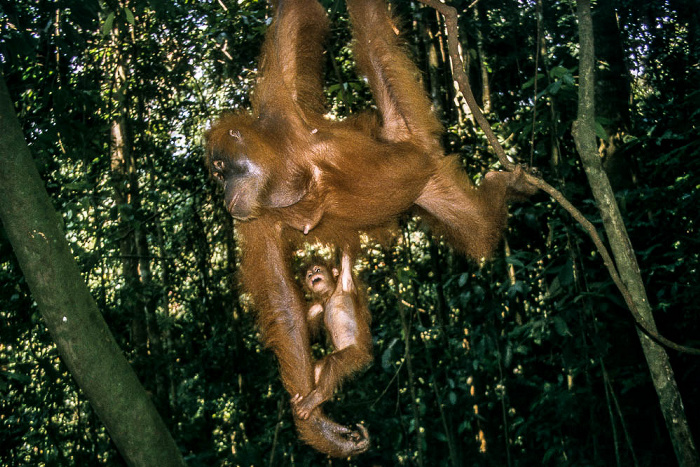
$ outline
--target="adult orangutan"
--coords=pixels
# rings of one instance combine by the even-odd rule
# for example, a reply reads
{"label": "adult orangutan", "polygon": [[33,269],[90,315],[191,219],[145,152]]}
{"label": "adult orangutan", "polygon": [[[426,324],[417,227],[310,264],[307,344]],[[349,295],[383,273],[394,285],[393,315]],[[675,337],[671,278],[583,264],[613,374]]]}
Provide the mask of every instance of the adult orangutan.
{"label": "adult orangutan", "polygon": [[[274,18],[265,38],[255,90],[252,96],[252,112],[224,116],[208,131],[207,161],[213,175],[223,186],[227,209],[238,221],[236,227],[242,240],[241,276],[243,285],[254,301],[263,338],[279,359],[282,382],[291,396],[306,397],[316,388],[303,298],[290,269],[291,247],[306,240],[337,245],[352,254],[358,249],[358,232],[374,233],[392,226],[400,214],[414,208],[461,252],[477,260],[490,255],[499,241],[505,224],[509,198],[530,194],[521,172],[489,172],[477,189],[465,175],[455,157],[445,157],[439,141],[441,127],[420,84],[418,70],[406,54],[384,0],[347,0],[347,5],[353,27],[355,57],[360,71],[367,79],[378,109],[343,121],[325,119],[322,86],[323,43],[329,27],[326,12],[316,0],[273,0]],[[300,437],[318,450],[339,458],[365,451],[370,444],[363,426],[352,430],[334,422],[317,406],[304,418],[294,415]]]}

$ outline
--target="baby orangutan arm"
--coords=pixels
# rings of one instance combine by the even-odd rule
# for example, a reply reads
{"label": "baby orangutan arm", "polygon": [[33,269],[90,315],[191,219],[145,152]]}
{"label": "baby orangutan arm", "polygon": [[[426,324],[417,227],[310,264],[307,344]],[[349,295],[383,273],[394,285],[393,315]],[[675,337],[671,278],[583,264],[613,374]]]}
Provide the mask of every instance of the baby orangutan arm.
{"label": "baby orangutan arm", "polygon": [[343,253],[340,275],[336,283],[330,282],[333,280],[326,267],[322,269],[326,270],[324,291],[330,295],[325,296],[324,322],[335,350],[315,364],[315,388],[306,395],[296,394],[292,399],[292,405],[298,417],[303,420],[307,419],[315,408],[327,401],[340,384],[368,365],[372,359],[372,340],[369,325],[369,312],[364,301],[360,299],[352,277],[351,259],[347,253]]}

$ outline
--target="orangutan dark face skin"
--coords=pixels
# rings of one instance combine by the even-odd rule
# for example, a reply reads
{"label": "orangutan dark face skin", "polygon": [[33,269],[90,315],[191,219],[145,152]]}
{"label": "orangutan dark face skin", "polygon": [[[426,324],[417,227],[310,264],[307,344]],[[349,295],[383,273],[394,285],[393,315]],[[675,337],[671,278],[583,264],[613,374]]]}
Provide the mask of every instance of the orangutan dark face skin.
{"label": "orangutan dark face skin", "polygon": [[[274,20],[267,33],[252,102],[252,114],[233,114],[222,117],[207,134],[207,161],[211,174],[222,184],[227,210],[239,221],[236,227],[242,243],[241,278],[259,311],[258,320],[264,340],[278,356],[283,383],[293,400],[296,427],[302,440],[322,452],[337,457],[353,456],[370,448],[366,429],[359,424],[356,431],[334,422],[323,413],[321,405],[341,380],[359,370],[342,357],[316,375],[310,349],[306,306],[290,267],[293,246],[309,240],[338,246],[351,255],[359,250],[359,232],[377,233],[393,226],[400,215],[414,208],[460,252],[477,260],[490,256],[500,240],[506,220],[508,198],[526,196],[533,191],[520,172],[489,172],[478,188],[473,185],[455,157],[445,157],[439,140],[442,128],[417,77],[421,73],[409,59],[384,0],[346,0],[354,35],[354,52],[360,73],[367,78],[377,109],[339,122],[324,118],[323,77],[323,44],[329,27],[326,12],[317,0],[273,0]],[[351,282],[327,298],[323,313],[338,318],[324,323],[330,333],[338,331],[340,341],[333,344],[339,357],[345,349],[358,348],[363,366],[372,350],[367,345],[369,315]]]}

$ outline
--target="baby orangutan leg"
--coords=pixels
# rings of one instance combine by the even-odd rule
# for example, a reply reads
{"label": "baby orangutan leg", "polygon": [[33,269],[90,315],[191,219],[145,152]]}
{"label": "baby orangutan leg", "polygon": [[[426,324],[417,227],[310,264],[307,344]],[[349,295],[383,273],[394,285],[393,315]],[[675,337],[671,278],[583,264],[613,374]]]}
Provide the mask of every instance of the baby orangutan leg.
{"label": "baby orangutan leg", "polygon": [[292,404],[297,416],[303,420],[307,419],[315,408],[322,404],[332,397],[334,391],[341,382],[365,367],[372,360],[371,349],[363,349],[356,345],[352,345],[341,350],[336,351],[325,357],[319,362],[317,368],[320,368],[316,388],[304,397],[298,394],[291,400]]}

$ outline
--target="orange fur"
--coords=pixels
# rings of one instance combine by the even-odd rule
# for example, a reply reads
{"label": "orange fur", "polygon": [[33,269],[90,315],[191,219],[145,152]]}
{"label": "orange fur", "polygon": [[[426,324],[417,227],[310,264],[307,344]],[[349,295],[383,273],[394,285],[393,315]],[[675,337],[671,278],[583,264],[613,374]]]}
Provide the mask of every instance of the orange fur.
{"label": "orange fur", "polygon": [[[258,320],[264,340],[278,356],[283,384],[292,397],[317,392],[307,418],[294,417],[302,439],[321,451],[337,457],[359,454],[370,446],[366,430],[361,425],[354,431],[329,420],[318,406],[327,399],[338,382],[356,370],[350,360],[364,364],[371,339],[367,328],[357,338],[358,349],[332,353],[323,365],[316,388],[303,300],[289,268],[291,246],[308,240],[337,245],[350,255],[359,249],[359,232],[380,233],[392,228],[401,214],[417,208],[459,251],[477,260],[490,255],[499,241],[506,219],[506,201],[530,192],[519,173],[488,173],[480,187],[475,187],[453,158],[445,158],[439,140],[441,126],[420,83],[418,69],[409,59],[384,0],[346,0],[353,26],[354,48],[360,73],[366,76],[379,110],[343,121],[325,120],[322,87],[323,42],[329,29],[326,13],[317,0],[276,0],[274,20],[267,33],[251,113],[223,116],[207,134],[207,163],[216,179],[223,184],[226,207],[238,221],[237,228],[243,243],[242,281],[259,311]],[[357,325],[365,326],[365,305],[358,302],[358,293],[339,294],[337,307],[354,310]]]}

